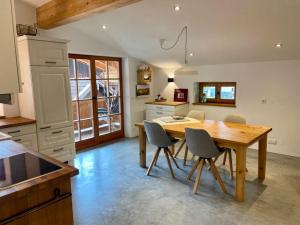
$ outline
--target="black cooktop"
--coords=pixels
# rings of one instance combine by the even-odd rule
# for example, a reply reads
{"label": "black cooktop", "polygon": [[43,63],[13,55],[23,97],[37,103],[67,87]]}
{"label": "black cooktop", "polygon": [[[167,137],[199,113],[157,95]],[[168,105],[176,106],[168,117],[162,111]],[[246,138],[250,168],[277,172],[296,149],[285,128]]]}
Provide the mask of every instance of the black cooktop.
{"label": "black cooktop", "polygon": [[0,159],[0,190],[9,186],[14,185],[27,180],[61,169],[62,168],[50,162],[36,156],[30,153],[24,153],[5,158]]}

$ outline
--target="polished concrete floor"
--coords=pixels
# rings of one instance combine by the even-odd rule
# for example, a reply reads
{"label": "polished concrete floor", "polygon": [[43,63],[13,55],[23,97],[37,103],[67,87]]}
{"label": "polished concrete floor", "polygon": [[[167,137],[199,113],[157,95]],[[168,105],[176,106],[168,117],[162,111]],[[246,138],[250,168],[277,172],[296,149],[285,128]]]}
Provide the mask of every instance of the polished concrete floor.
{"label": "polished concrete floor", "polygon": [[[295,225],[300,224],[300,158],[289,157],[276,154],[268,154],[266,180],[262,183],[256,180],[257,172],[257,151],[249,150],[247,154],[247,167],[246,200],[243,204],[234,201],[234,182],[230,178],[227,167],[222,166],[218,167],[221,175],[230,194],[224,194],[207,169],[205,168],[197,195],[192,194],[193,181],[187,181],[186,177],[191,166],[182,167],[182,161],[178,160],[181,169],[174,169],[176,179],[171,178],[163,155],[161,155],[157,166],[153,170],[152,176],[145,176],[146,170],[139,167],[138,162],[138,139],[125,139],[82,152],[76,156],[75,165],[81,173],[73,179],[73,201],[75,225],[202,225],[278,225]],[[153,153],[152,149],[147,156],[149,166]]]}

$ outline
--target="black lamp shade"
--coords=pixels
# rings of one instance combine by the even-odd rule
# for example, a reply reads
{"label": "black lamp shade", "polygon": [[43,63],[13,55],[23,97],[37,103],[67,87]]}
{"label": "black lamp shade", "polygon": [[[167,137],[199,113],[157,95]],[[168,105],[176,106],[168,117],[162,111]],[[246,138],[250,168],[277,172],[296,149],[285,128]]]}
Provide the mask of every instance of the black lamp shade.
{"label": "black lamp shade", "polygon": [[168,82],[174,82],[174,78],[168,78]]}

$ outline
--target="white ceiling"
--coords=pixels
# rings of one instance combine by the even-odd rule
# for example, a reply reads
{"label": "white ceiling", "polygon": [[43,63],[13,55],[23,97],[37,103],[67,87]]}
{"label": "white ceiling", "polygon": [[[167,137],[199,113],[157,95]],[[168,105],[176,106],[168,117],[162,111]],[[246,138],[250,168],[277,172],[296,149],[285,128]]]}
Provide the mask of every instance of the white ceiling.
{"label": "white ceiling", "polygon": [[[112,45],[120,48],[129,55],[161,67],[172,67],[181,65],[184,61],[183,39],[175,49],[167,52],[160,49],[159,38],[167,38],[169,45],[173,42],[183,26],[188,25],[189,29],[189,52],[193,52],[194,56],[189,59],[189,65],[213,64],[293,59],[300,59],[300,0],[144,0],[132,5],[104,13],[95,14],[87,18],[68,25],[77,29],[108,45]],[[183,9],[178,13],[174,13],[173,6],[177,2]],[[273,46],[280,41],[284,46],[279,50]],[[106,24],[108,28],[104,32],[101,28],[101,24]],[[26,1],[38,2],[38,0],[28,0]]]}

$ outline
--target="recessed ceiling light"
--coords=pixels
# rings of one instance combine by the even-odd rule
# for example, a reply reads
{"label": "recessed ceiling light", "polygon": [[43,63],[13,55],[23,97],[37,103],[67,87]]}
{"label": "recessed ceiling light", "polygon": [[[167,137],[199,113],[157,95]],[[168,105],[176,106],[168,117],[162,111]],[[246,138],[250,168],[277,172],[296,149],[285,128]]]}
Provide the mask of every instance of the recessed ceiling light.
{"label": "recessed ceiling light", "polygon": [[103,30],[107,29],[107,26],[106,25],[102,25],[102,29],[105,29]]}
{"label": "recessed ceiling light", "polygon": [[191,53],[189,55],[190,57],[194,57],[192,56],[195,54]]}
{"label": "recessed ceiling light", "polygon": [[274,46],[277,48],[280,48],[284,45],[282,43],[278,43]]}
{"label": "recessed ceiling light", "polygon": [[181,10],[181,8],[177,3],[174,7],[174,10],[177,12]]}

